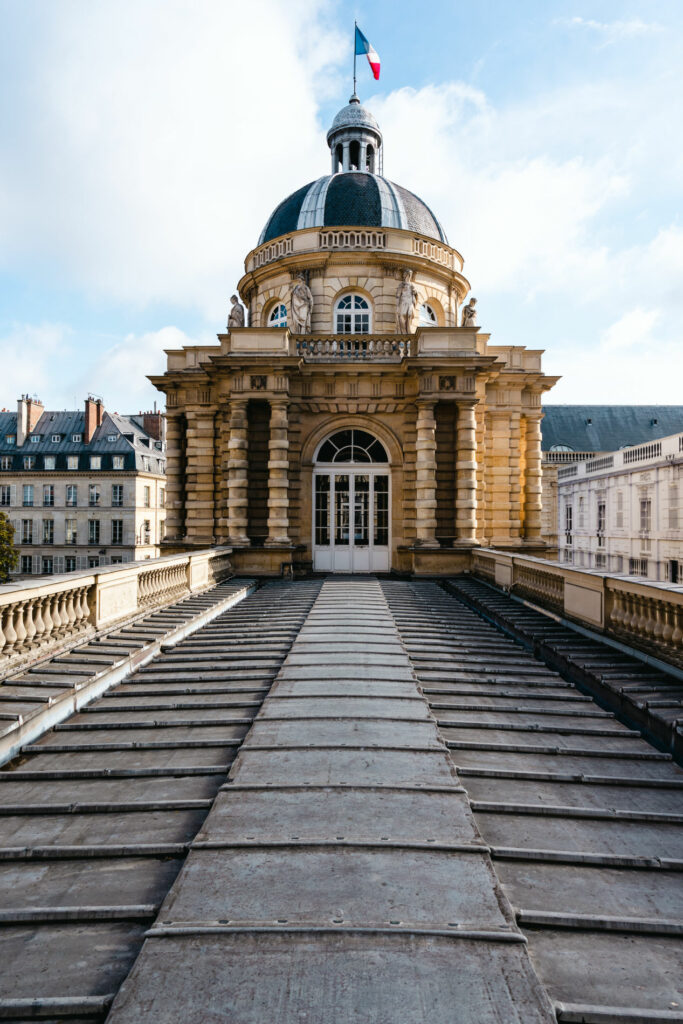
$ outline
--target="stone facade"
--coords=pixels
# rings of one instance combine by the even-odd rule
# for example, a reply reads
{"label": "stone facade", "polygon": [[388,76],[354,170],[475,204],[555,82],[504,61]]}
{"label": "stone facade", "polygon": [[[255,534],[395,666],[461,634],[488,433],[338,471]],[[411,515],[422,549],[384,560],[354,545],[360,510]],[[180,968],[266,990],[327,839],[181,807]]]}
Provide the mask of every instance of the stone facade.
{"label": "stone facade", "polygon": [[[248,254],[238,290],[248,312],[248,326],[218,334],[218,346],[194,346],[168,352],[167,372],[150,380],[166,395],[168,457],[167,548],[232,544],[237,568],[251,572],[278,572],[310,567],[352,571],[383,569],[420,573],[449,572],[468,565],[472,547],[486,545],[541,554],[541,397],[557,380],[542,373],[540,350],[490,345],[490,336],[476,327],[459,327],[460,312],[469,290],[461,255],[444,241],[442,228],[421,200],[374,174],[340,173],[286,199],[270,218],[257,248]],[[379,440],[378,457],[340,455],[333,465],[320,457],[321,445],[340,430]],[[292,332],[291,292],[303,280],[313,298],[310,333]],[[397,307],[399,289],[409,281],[415,306],[406,326],[405,309]],[[375,189],[396,208],[372,207],[367,197]],[[349,211],[356,223],[339,227],[337,220]],[[343,558],[342,546],[354,547],[354,559]],[[338,558],[327,559],[326,547],[334,547]],[[327,206],[315,198],[328,189]],[[435,236],[412,229],[418,223]]]}

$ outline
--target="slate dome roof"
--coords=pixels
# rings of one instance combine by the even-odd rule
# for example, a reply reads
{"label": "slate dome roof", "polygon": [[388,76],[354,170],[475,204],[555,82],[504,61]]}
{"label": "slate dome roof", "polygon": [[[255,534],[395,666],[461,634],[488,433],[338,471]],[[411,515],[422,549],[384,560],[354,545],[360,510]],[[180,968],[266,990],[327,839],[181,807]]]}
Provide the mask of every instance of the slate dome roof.
{"label": "slate dome roof", "polygon": [[359,103],[358,99],[354,95],[349,103],[342,108],[336,115],[327,134],[328,139],[339,130],[345,128],[365,128],[380,133],[379,125],[373,114]]}
{"label": "slate dome roof", "polygon": [[[426,235],[447,243],[445,232],[428,206],[413,193],[381,176],[369,172],[348,171],[322,177],[291,194],[278,205],[269,218],[261,234],[258,244],[263,244],[279,236],[300,229],[314,227],[394,227]],[[374,120],[364,108],[354,105],[343,109],[334,121],[351,111],[354,116],[360,112]]]}

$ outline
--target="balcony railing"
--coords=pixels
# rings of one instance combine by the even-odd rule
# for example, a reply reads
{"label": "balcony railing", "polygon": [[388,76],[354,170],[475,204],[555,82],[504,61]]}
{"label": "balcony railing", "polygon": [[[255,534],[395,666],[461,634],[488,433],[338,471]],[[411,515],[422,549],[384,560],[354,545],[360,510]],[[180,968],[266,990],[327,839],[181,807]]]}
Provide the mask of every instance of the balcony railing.
{"label": "balcony railing", "polygon": [[411,355],[411,342],[409,337],[395,336],[351,335],[346,336],[337,334],[310,338],[293,337],[297,355],[307,360],[326,361],[399,361]]}
{"label": "balcony railing", "polygon": [[664,661],[683,667],[683,586],[614,576],[595,570],[584,570],[536,558],[510,554],[492,549],[481,549],[473,554],[473,573],[540,605],[637,648],[641,648]]}
{"label": "balcony railing", "polygon": [[72,573],[67,576],[10,586],[0,593],[0,671],[5,671],[53,653],[61,647],[69,647],[86,636],[114,623],[134,617],[144,611],[172,602],[221,580],[230,574],[229,548],[217,548],[196,553],[168,556],[158,559]]}

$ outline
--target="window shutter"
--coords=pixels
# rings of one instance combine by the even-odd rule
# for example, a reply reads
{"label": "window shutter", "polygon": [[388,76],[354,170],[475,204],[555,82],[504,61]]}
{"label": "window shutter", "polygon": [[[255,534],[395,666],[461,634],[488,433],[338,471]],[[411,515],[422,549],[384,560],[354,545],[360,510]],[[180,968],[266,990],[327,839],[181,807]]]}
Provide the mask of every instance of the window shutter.
{"label": "window shutter", "polygon": [[41,558],[39,555],[35,554],[33,556],[33,574],[39,575],[42,571]]}
{"label": "window shutter", "polygon": [[54,571],[56,574],[60,574],[64,572],[64,556],[54,556]]}

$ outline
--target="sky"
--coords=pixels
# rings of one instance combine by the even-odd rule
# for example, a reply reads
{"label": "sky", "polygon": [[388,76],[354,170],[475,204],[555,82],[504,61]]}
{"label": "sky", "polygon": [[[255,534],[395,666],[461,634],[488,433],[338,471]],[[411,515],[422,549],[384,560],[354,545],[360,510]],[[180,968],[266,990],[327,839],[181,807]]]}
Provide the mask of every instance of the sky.
{"label": "sky", "polygon": [[0,0],[0,407],[13,408],[20,393],[37,394],[50,409],[80,407],[87,392],[101,396],[110,411],[137,412],[162,399],[145,377],[165,370],[165,348],[216,341],[245,261],[273,207],[293,190],[329,171],[326,128],[350,96],[354,18],[379,53],[383,67],[378,83],[359,57],[358,92],[383,128],[386,176],[420,195],[438,215],[451,243],[463,256],[482,327],[496,344],[545,349],[544,370],[562,378],[546,399],[555,403],[683,404],[683,132],[683,4],[678,0],[481,0],[477,3],[316,0]]}

